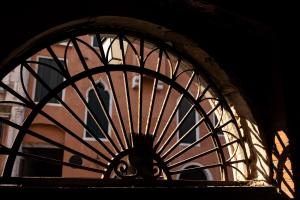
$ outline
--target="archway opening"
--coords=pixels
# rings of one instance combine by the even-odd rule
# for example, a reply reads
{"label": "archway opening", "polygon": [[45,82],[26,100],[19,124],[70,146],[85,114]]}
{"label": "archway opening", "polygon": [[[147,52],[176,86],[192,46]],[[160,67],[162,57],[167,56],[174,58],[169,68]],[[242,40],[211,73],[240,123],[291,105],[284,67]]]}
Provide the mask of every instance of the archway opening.
{"label": "archway opening", "polygon": [[[6,127],[5,140],[1,144],[2,169],[2,183],[13,181],[17,177],[24,178],[18,172],[20,158],[29,157],[45,162],[62,166],[61,178],[104,179],[112,179],[116,178],[127,180],[175,180],[178,174],[193,173],[193,168],[182,169],[183,165],[196,161],[203,164],[198,170],[209,169],[217,181],[225,181],[232,184],[257,180],[267,181],[269,177],[268,160],[261,137],[250,111],[234,88],[227,88],[230,83],[215,61],[199,48],[194,46],[192,42],[177,34],[166,36],[167,29],[146,22],[130,23],[132,19],[122,18],[118,21],[111,17],[102,17],[90,21],[90,26],[85,23],[84,28],[74,30],[74,23],[65,25],[71,32],[61,34],[60,27],[37,38],[31,45],[36,44],[36,52],[26,58],[22,58],[17,66],[8,66],[12,69],[2,77],[1,86],[5,92],[5,97],[1,104],[19,112],[10,112],[10,116],[0,118]],[[33,142],[25,137],[28,136],[63,149],[64,155],[62,160],[49,158],[21,150],[23,146]],[[54,139],[45,129],[37,131],[31,128],[34,123],[58,126],[66,135],[63,141]],[[108,92],[98,88],[97,80],[101,80],[109,87],[111,107],[107,103]],[[79,156],[82,160],[81,164],[70,162],[71,155]],[[91,105],[90,99],[95,100],[95,106]],[[39,181],[44,181],[47,177],[41,177]],[[226,93],[227,89],[231,89],[230,94]],[[83,22],[78,22],[76,28]],[[88,94],[88,99],[84,94]]]}

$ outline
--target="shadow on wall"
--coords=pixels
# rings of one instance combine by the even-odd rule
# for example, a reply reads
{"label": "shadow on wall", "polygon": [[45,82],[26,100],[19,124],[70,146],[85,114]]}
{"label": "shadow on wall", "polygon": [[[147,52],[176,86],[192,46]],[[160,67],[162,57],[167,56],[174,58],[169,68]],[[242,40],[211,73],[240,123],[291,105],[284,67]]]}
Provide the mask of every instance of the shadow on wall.
{"label": "shadow on wall", "polygon": [[273,178],[278,189],[278,191],[289,199],[293,199],[295,195],[295,190],[293,178],[292,165],[290,159],[290,151],[289,140],[287,136],[284,131],[278,131],[275,135],[273,148],[272,150],[273,172]]}

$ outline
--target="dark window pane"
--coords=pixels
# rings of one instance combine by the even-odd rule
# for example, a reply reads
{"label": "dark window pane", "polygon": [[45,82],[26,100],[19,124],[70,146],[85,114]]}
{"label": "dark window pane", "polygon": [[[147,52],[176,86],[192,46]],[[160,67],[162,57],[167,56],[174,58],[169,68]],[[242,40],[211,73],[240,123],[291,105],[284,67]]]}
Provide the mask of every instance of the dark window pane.
{"label": "dark window pane", "polygon": [[[195,109],[193,109],[182,124],[180,128],[179,129],[179,138],[181,138],[184,134],[188,132],[189,129],[195,125],[196,121],[195,116],[196,118],[196,113]],[[179,118],[178,122],[180,122],[186,114],[187,113],[191,106],[191,105],[186,98],[183,98],[179,106],[178,117]],[[186,143],[192,143],[196,141],[196,129],[195,129],[181,142]]]}
{"label": "dark window pane", "polygon": [[[41,64],[39,64],[38,67],[38,76],[52,89],[59,85],[59,84],[63,82],[63,76],[58,73],[58,72],[45,65]],[[38,102],[46,96],[50,91],[48,91],[37,79],[36,82],[36,86],[35,97],[35,101]],[[51,65],[52,67],[58,69],[59,71],[59,68],[55,61],[51,59],[45,58],[40,58],[39,61],[43,63]],[[51,98],[53,99],[50,99],[49,103],[58,103],[58,102],[55,98]],[[61,99],[62,97],[62,91],[58,93],[58,95]],[[63,64],[62,60],[61,63]]]}
{"label": "dark window pane", "polygon": [[[96,36],[93,36],[93,40],[92,43],[93,47],[99,47],[99,45],[97,41]],[[107,37],[100,36],[102,44],[106,41]]]}
{"label": "dark window pane", "polygon": [[[105,116],[104,111],[101,106],[93,89],[89,91],[88,98],[88,102],[91,108],[96,114],[98,123],[101,124],[105,132],[108,132],[108,121],[106,117]],[[100,138],[105,138],[104,133],[102,133],[97,124],[90,113],[88,111],[87,120],[87,125],[93,132],[95,134]],[[108,92],[104,90],[104,88],[102,84],[97,84],[97,88],[104,103],[105,108],[109,111],[109,105],[110,97]],[[87,132],[86,137],[92,137],[92,135]]]}
{"label": "dark window pane", "polygon": [[179,179],[184,180],[207,180],[207,177],[205,173],[202,169],[198,169],[196,168],[200,166],[193,165],[191,166],[189,166],[184,169],[189,169],[191,170],[184,171],[180,174]]}
{"label": "dark window pane", "polygon": [[[42,160],[35,159],[27,157],[24,157],[21,161],[21,169],[20,167],[21,176],[27,176],[38,177],[42,176],[47,177],[61,177],[62,175],[62,165],[46,162]],[[63,151],[62,149],[50,148],[23,148],[23,152],[26,153],[32,154],[38,156],[44,157],[61,161],[63,160]]]}
{"label": "dark window pane", "polygon": [[59,42],[60,43],[67,44],[69,41],[69,39],[66,39]]}
{"label": "dark window pane", "polygon": [[93,38],[93,47],[99,47],[96,37],[95,35]]}

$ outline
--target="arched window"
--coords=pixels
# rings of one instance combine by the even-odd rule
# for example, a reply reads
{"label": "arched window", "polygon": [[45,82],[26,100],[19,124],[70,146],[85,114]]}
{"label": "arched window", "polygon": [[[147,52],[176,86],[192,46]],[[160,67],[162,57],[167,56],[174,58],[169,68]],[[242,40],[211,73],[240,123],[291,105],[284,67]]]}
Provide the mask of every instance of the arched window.
{"label": "arched window", "polygon": [[179,179],[184,180],[208,180],[208,178],[204,170],[199,168],[199,166],[195,165],[191,165],[187,167],[186,166],[185,171],[184,171],[180,174]]}
{"label": "arched window", "polygon": [[[69,39],[72,47],[59,45],[53,46],[45,40],[45,52],[57,65],[61,66],[59,58],[64,50],[64,64],[68,60],[73,61],[62,70],[63,82],[50,89],[51,93],[36,105],[30,94],[35,88],[34,81],[40,81],[44,86],[48,83],[40,78],[35,70],[36,62],[29,59],[21,60],[21,64],[16,66],[16,71],[8,74],[18,73],[20,90],[16,90],[7,82],[0,82],[0,86],[9,92],[12,98],[2,104],[15,104],[23,107],[24,117],[10,120],[1,117],[0,121],[17,133],[3,143],[0,150],[8,157],[0,174],[9,181],[18,176],[14,170],[14,166],[19,167],[20,157],[32,157],[32,155],[17,151],[23,147],[39,141],[63,149],[67,156],[62,161],[40,156],[33,159],[62,166],[62,177],[79,177],[90,185],[89,178],[94,177],[105,180],[114,178],[125,179],[163,180],[186,179],[212,180],[208,169],[211,170],[215,182],[222,181],[238,181],[227,183],[240,185],[240,181],[258,180],[269,180],[267,164],[262,166],[261,162],[267,162],[265,151],[260,147],[259,132],[255,132],[255,145],[249,141],[253,139],[249,127],[246,131],[248,117],[241,119],[246,123],[240,126],[239,105],[223,95],[223,88],[219,88],[206,69],[212,66],[190,58],[189,54],[195,54],[185,49],[178,49],[173,43],[165,42],[169,38],[150,37],[146,34],[134,34],[126,29],[117,28],[108,32],[100,26],[91,28],[89,33],[85,32],[72,32]],[[98,49],[85,41],[88,37],[104,38],[109,37],[112,54],[120,62],[109,62],[109,54],[105,54],[106,44],[99,42]],[[38,130],[33,129],[34,124],[55,124],[64,131],[65,137],[57,138],[44,126]],[[60,102],[60,107],[46,107],[53,97],[57,97],[63,91],[67,92]],[[136,90],[129,86],[133,77],[140,77]],[[82,162],[67,159],[72,155],[79,155]],[[216,133],[220,130],[224,132],[224,137],[220,138]],[[92,89],[82,92],[83,88],[87,88],[92,85]],[[159,82],[165,87],[158,91]],[[46,176],[40,177],[38,181],[43,181]],[[96,140],[91,143],[85,141],[90,139]],[[254,149],[259,146],[259,155]],[[208,56],[201,53],[201,59]],[[258,164],[252,163],[252,156]],[[96,82],[101,77],[102,83]],[[200,48],[196,52],[203,52]],[[175,99],[180,99],[177,104]],[[204,166],[199,166],[200,161]],[[77,169],[83,172],[77,173]],[[212,119],[214,113],[216,118]],[[227,182],[219,184],[226,185]]]}
{"label": "arched window", "polygon": [[[184,97],[183,97],[179,105],[178,112],[178,117],[177,124],[181,123],[180,128],[179,126],[178,136],[179,134],[179,139],[185,135],[185,134],[190,131],[188,130],[196,124],[196,111],[197,110],[193,109],[189,112],[189,111],[192,106],[192,104]],[[197,134],[198,128],[193,130],[183,139],[182,143],[192,143],[196,141],[198,137]],[[185,119],[185,115],[187,115],[186,117]],[[182,124],[181,122],[183,120]]]}
{"label": "arched window", "polygon": [[[95,112],[95,116],[94,116],[89,112],[87,110],[87,114],[86,123],[89,129],[96,135],[100,138],[105,138],[105,134],[101,131],[100,127],[102,127],[104,132],[108,132],[108,121],[105,115],[105,111],[103,110],[99,101],[97,97],[97,92],[94,91],[94,89],[90,89],[88,93],[88,103],[91,109]],[[98,82],[97,86],[98,94],[100,94],[100,98],[103,100],[105,109],[109,111],[110,100],[110,96],[108,91],[106,91],[103,84]],[[92,138],[93,136],[87,130],[86,133],[85,137],[88,138]]]}

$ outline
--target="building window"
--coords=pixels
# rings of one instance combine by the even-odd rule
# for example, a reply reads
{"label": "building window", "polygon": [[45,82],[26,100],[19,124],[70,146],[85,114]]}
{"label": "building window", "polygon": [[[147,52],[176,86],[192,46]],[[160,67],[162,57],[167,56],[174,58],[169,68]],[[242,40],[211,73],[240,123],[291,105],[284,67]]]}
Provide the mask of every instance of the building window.
{"label": "building window", "polygon": [[68,42],[70,47],[71,45],[72,47],[72,43],[71,42],[69,43],[69,39],[66,39],[61,41],[57,44],[61,45],[66,46],[68,45]]}
{"label": "building window", "polygon": [[[39,63],[38,68],[38,76],[52,89],[54,88],[63,82],[63,76],[59,73],[53,69],[48,66],[49,65],[56,69],[60,71],[59,67],[53,59],[45,58],[39,58],[40,65]],[[36,82],[35,97],[35,101],[38,102],[44,98],[50,91],[47,90],[40,81],[37,80]],[[55,98],[49,99],[49,103],[58,103],[58,100]],[[62,97],[62,91],[61,91],[57,94],[61,99]],[[61,63],[63,64],[62,60]]]}
{"label": "building window", "polygon": [[[92,46],[95,47],[99,47],[99,45],[97,41],[96,36],[93,36],[92,39]],[[103,41],[102,40],[102,42],[103,42]]]}
{"label": "building window", "polygon": [[[101,37],[101,41],[104,53],[107,58],[108,62],[112,60],[113,56],[112,55],[112,45],[111,43],[113,42],[112,38],[108,37]],[[92,46],[96,48],[99,48],[99,45],[97,40],[95,36],[93,36],[92,39]]]}
{"label": "building window", "polygon": [[[184,121],[181,125],[178,132],[179,138],[180,138],[190,130],[190,128],[194,126],[196,122],[196,111],[194,108],[188,115]],[[178,108],[178,124],[182,120],[189,110],[191,107],[192,105],[184,96]],[[188,134],[188,136],[184,139],[183,139],[182,143],[192,143],[196,141],[197,139],[197,135],[196,133],[198,128],[196,128]]]}
{"label": "building window", "polygon": [[[97,96],[93,88],[88,93],[88,103],[91,109],[95,112],[96,118],[96,119],[94,119],[90,112],[87,111],[87,125],[92,132],[100,138],[105,138],[105,136],[103,132],[102,132],[97,124],[101,125],[103,127],[103,131],[108,132],[109,125],[103,109],[102,108],[100,103],[97,98]],[[97,85],[97,89],[100,95],[100,98],[102,98],[106,110],[109,111],[110,105],[110,97],[109,92],[105,90],[103,84],[99,83]],[[87,130],[86,135],[87,138],[91,138],[93,137]]]}
{"label": "building window", "polygon": [[184,171],[180,174],[179,179],[184,180],[208,180],[207,176],[203,169],[199,168],[200,167],[196,165],[192,165],[185,168],[186,171]]}
{"label": "building window", "polygon": [[[61,177],[62,175],[62,165],[54,164],[56,163],[47,162],[41,159],[34,159],[30,157],[24,157],[21,161],[20,175],[22,176],[41,177]],[[50,159],[48,160],[53,159],[58,161],[62,161],[63,159],[63,151],[62,149],[54,148],[23,148],[23,152],[28,154],[32,154],[32,155],[44,157]]]}
{"label": "building window", "polygon": [[[140,77],[140,75],[134,75],[132,79],[132,88],[135,89],[139,87]],[[164,86],[162,81],[160,80],[157,81],[157,85],[156,89],[159,90],[163,90]],[[154,80],[153,78],[148,76],[144,76],[144,78],[152,79],[153,82]]]}

